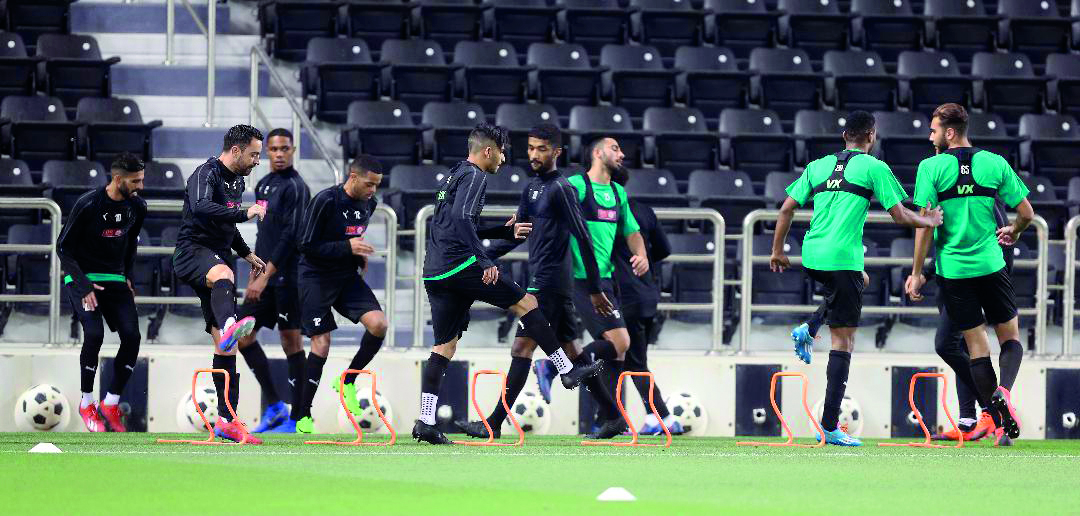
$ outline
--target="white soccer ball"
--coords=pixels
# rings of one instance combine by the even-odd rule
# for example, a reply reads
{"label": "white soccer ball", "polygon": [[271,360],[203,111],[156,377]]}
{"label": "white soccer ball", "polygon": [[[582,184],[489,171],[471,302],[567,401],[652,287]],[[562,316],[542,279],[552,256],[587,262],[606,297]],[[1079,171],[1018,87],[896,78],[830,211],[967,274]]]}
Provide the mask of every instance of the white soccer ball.
{"label": "white soccer ball", "polygon": [[[383,432],[384,426],[375,409],[375,405],[371,399],[369,390],[358,388],[357,401],[362,413],[354,416],[358,424],[363,432]],[[381,392],[376,391],[376,399],[379,406],[387,420],[393,424],[393,411],[390,402]],[[347,433],[353,432],[353,428],[346,415],[344,407],[340,407],[338,411],[338,419],[340,431]]]}
{"label": "white soccer ball", "polygon": [[[187,392],[181,397],[176,410],[176,420],[181,432],[205,432],[206,428],[192,400],[192,392]],[[201,386],[196,389],[196,402],[210,424],[214,425],[218,417],[217,407],[218,399],[216,388],[212,386]]]}
{"label": "white soccer ball", "polygon": [[[861,407],[857,400],[847,395],[845,395],[841,403],[838,424],[839,428],[846,428],[846,432],[852,436],[859,436],[863,428],[864,419]],[[824,397],[817,402],[814,411],[820,423],[822,417],[824,404]]]}
{"label": "white soccer ball", "polygon": [[[532,434],[542,434],[546,433],[551,423],[551,415],[546,404],[538,393],[531,391],[525,391],[519,395],[512,408],[513,414],[524,432]],[[513,426],[508,417],[503,426],[512,430]]]}
{"label": "white soccer ball", "polygon": [[59,431],[64,429],[70,420],[70,408],[66,399],[57,387],[46,384],[40,384],[32,387],[23,393],[17,400],[14,411],[17,427],[40,431]]}
{"label": "white soccer ball", "polygon": [[671,414],[679,421],[683,428],[685,434],[690,435],[703,435],[707,428],[708,418],[707,414],[703,406],[696,397],[691,393],[683,391],[667,397],[665,401]]}
{"label": "white soccer ball", "polygon": [[454,413],[453,408],[448,404],[443,404],[438,407],[436,411],[436,417],[439,422],[452,420]]}

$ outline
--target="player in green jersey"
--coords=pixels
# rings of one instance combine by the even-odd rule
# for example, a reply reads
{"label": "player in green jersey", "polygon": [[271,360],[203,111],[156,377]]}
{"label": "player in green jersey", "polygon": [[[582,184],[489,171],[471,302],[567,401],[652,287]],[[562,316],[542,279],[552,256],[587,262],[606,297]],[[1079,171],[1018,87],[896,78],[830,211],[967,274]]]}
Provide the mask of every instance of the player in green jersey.
{"label": "player in green jersey", "polygon": [[808,322],[792,331],[796,355],[806,363],[810,363],[813,340],[822,323],[829,325],[832,340],[827,370],[827,387],[821,424],[829,444],[858,447],[862,443],[838,427],[838,416],[846,385],[855,332],[861,315],[862,295],[867,279],[864,271],[863,230],[871,196],[875,197],[889,213],[897,224],[914,227],[936,227],[942,222],[942,210],[935,209],[919,215],[900,204],[908,196],[887,164],[867,154],[875,143],[875,119],[866,111],[855,111],[848,116],[843,135],[845,150],[816,160],[808,164],[799,179],[790,185],[777,222],[770,265],[773,271],[781,272],[791,265],[783,249],[795,208],[814,202],[814,211],[809,231],[804,238],[802,264],[808,276],[823,287],[824,301]]}
{"label": "player in green jersey", "polygon": [[[917,230],[912,273],[906,281],[905,290],[912,299],[922,299],[920,290],[926,280],[921,271],[931,244],[936,244],[937,257],[936,266],[945,310],[954,328],[962,332],[971,358],[971,371],[980,405],[991,408],[990,412],[996,426],[995,444],[1000,445],[1019,436],[1019,423],[1007,388],[1000,386],[989,353],[989,343],[985,331],[987,322],[993,326],[1002,348],[1019,346],[1018,320],[1013,288],[999,245],[1012,245],[1033,220],[1034,212],[1026,197],[1029,191],[1003,157],[971,146],[966,134],[968,115],[962,106],[950,103],[938,107],[933,114],[930,139],[941,153],[921,161],[916,175],[915,204],[925,210],[935,204],[946,211],[945,223],[934,232]],[[996,198],[1018,212],[1012,224],[1000,228],[992,212]],[[1019,357],[1002,363],[1002,378],[1015,379],[1020,363]]]}

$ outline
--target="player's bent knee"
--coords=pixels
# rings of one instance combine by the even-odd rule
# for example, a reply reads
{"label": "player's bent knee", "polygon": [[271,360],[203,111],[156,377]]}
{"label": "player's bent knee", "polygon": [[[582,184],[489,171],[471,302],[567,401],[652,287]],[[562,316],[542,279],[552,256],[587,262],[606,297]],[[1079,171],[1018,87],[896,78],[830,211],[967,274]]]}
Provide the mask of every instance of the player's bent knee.
{"label": "player's bent knee", "polygon": [[388,330],[388,324],[385,316],[383,312],[372,312],[365,316],[362,321],[367,331],[373,335],[379,337],[384,337]]}
{"label": "player's bent knee", "polygon": [[224,264],[219,264],[212,267],[208,272],[206,277],[208,282],[211,286],[216,282],[222,280],[235,281],[235,277],[231,268]]}
{"label": "player's bent knee", "polygon": [[519,337],[514,340],[511,349],[511,356],[516,357],[531,358],[535,349],[537,346],[536,342],[531,339]]}
{"label": "player's bent knee", "polygon": [[530,312],[538,308],[538,304],[536,298],[531,294],[526,294],[518,303],[511,307],[511,309],[516,315],[520,316]]}

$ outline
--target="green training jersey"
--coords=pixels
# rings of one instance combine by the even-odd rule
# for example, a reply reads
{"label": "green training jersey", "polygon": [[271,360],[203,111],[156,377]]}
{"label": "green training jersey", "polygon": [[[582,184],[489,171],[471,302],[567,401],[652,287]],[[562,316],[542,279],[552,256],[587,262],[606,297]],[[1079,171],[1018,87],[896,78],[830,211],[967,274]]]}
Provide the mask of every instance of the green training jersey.
{"label": "green training jersey", "polygon": [[[594,202],[586,204],[587,175],[576,175],[567,178],[568,182],[577,192],[578,202],[586,205],[585,217],[601,279],[610,279],[613,272],[612,255],[616,236],[625,237],[641,229],[630,211],[625,190],[616,183],[603,184],[590,181],[590,185],[593,192]],[[585,270],[577,239],[571,236],[570,246],[573,257],[574,279],[586,279]],[[589,207],[592,203],[601,213],[590,213]],[[622,227],[622,235],[617,235],[618,227]]]}
{"label": "green training jersey", "polygon": [[[814,206],[810,229],[803,239],[802,260],[804,267],[825,271],[842,270],[860,271],[864,270],[863,230],[870,202],[868,198],[848,191],[820,191],[815,194],[815,189],[830,179],[837,167],[838,160],[836,155],[828,155],[809,163],[800,177],[786,189],[786,193],[801,206],[806,206],[812,198]],[[843,171],[843,180],[855,187],[867,190],[867,195],[872,194],[887,210],[905,199],[907,194],[886,163],[862,152],[855,151]]]}
{"label": "green training jersey", "polygon": [[[937,274],[948,279],[972,278],[993,273],[1003,268],[1005,264],[996,234],[998,225],[993,212],[995,199],[987,196],[963,196],[941,201],[940,206],[944,212],[944,221],[935,231]],[[978,186],[994,190],[999,199],[1011,208],[1016,207],[1030,192],[1004,158],[989,151],[980,150],[971,157],[971,177]],[[959,160],[951,154],[942,153],[923,160],[918,166],[914,198],[915,205],[921,207],[937,207],[939,193],[952,189],[959,179]]]}

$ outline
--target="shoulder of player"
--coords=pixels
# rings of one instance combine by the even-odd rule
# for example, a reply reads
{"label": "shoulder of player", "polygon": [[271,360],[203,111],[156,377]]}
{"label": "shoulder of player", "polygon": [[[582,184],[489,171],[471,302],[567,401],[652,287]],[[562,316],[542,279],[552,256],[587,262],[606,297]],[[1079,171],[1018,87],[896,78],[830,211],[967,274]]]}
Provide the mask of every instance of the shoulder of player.
{"label": "shoulder of player", "polygon": [[625,202],[629,201],[628,200],[628,196],[623,186],[616,182],[612,181],[610,184],[616,195]]}
{"label": "shoulder of player", "polygon": [[946,153],[940,153],[923,159],[918,165],[919,169],[928,168],[934,168],[941,167],[950,163],[954,163],[956,158],[951,155]]}
{"label": "shoulder of player", "polygon": [[148,209],[148,205],[146,200],[139,196],[134,196],[129,199],[129,201],[135,209],[143,213],[146,213]]}
{"label": "shoulder of player", "polygon": [[1003,156],[997,153],[984,149],[980,149],[973,155],[973,159],[977,158],[981,160],[986,160],[998,165],[1005,165],[1011,167],[1007,159]]}
{"label": "shoulder of player", "polygon": [[324,203],[333,201],[336,195],[337,190],[340,186],[336,185],[322,190],[315,194],[312,198],[312,206],[318,206]]}
{"label": "shoulder of player", "polygon": [[72,207],[73,212],[85,209],[96,204],[105,197],[104,188],[98,187],[86,192],[80,196],[78,198]]}

